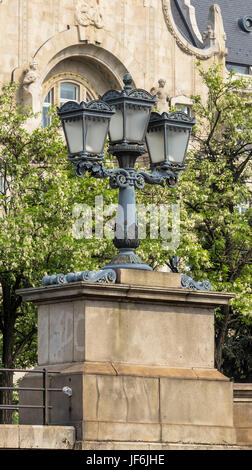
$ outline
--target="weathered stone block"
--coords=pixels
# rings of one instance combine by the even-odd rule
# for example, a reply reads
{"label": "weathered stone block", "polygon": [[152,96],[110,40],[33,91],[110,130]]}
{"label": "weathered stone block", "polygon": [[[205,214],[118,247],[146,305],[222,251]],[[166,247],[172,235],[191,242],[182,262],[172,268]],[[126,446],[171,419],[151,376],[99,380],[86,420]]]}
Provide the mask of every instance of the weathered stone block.
{"label": "weathered stone block", "polygon": [[14,449],[19,447],[19,430],[18,426],[5,424],[6,425],[0,425],[0,448],[5,449]]}
{"label": "weathered stone block", "polygon": [[166,365],[173,367],[213,367],[213,317],[212,310],[205,308],[195,309],[191,307],[185,308],[176,306],[138,303],[109,302],[95,300],[86,302],[85,311],[86,361],[118,362],[135,364]]}
{"label": "weathered stone block", "polygon": [[247,401],[249,402],[234,402],[234,425],[237,427],[242,428],[251,427],[252,430],[252,401]]}
{"label": "weathered stone block", "polygon": [[233,426],[233,413],[232,390],[232,383],[224,381],[198,380],[183,380],[160,378],[160,410],[162,423],[173,424],[187,424],[215,426]]}
{"label": "weathered stone block", "polygon": [[83,424],[83,440],[104,441],[113,441],[117,440],[122,441],[130,441],[137,442],[135,441],[150,442],[158,442],[160,439],[160,433],[161,427],[159,423],[154,424],[146,423],[126,423],[104,422],[101,421],[97,422],[93,422],[85,421]]}
{"label": "weathered stone block", "polygon": [[19,426],[20,440],[20,448],[27,449],[60,449],[64,450],[69,449],[73,449],[75,442],[75,431],[73,427],[53,426]]}
{"label": "weathered stone block", "polygon": [[157,423],[159,420],[159,388],[158,379],[123,376],[91,376],[87,375],[83,377],[84,383],[83,393],[84,393],[84,420],[110,421],[149,423]]}
{"label": "weathered stone block", "polygon": [[50,305],[43,305],[39,307],[38,324],[39,331],[38,346],[38,361],[40,365],[51,363],[52,364],[84,360],[85,356],[85,314],[84,310],[85,306],[84,302],[76,300],[75,302],[57,303],[53,303]]}
{"label": "weathered stone block", "polygon": [[234,427],[216,426],[188,425],[181,425],[162,424],[162,441],[165,442],[173,443],[196,444],[194,443],[203,444],[236,444],[236,436]]}
{"label": "weathered stone block", "polygon": [[120,284],[136,285],[139,286],[152,287],[173,288],[171,287],[180,288],[181,286],[181,274],[155,271],[149,271],[130,269],[117,269],[117,283]]}

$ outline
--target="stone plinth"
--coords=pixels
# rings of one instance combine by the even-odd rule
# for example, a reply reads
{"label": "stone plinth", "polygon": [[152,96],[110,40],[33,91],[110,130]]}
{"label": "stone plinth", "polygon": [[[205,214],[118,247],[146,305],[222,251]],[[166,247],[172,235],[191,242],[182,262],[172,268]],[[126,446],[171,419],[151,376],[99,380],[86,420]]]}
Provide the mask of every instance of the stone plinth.
{"label": "stone plinth", "polygon": [[5,425],[0,425],[0,449],[17,449],[41,449],[64,450],[70,450],[75,448],[75,430],[73,427],[55,426],[44,426],[22,425]]}
{"label": "stone plinth", "polygon": [[248,445],[252,446],[252,384],[242,383],[234,384],[234,424],[236,429],[237,443],[243,445]]}
{"label": "stone plinth", "polygon": [[[26,301],[38,303],[39,367],[61,372],[50,376],[50,387],[71,386],[73,393],[71,398],[57,392],[50,392],[50,419],[52,424],[73,425],[77,430],[77,440],[87,442],[107,442],[170,443],[225,445],[235,443],[235,431],[233,427],[233,392],[232,383],[214,368],[214,308],[219,305],[227,305],[233,294],[193,291],[180,288],[180,275],[122,270],[116,274],[120,284],[108,285],[81,282],[63,285],[28,289],[19,292]],[[21,423],[39,424],[39,417],[22,410]],[[26,377],[26,384],[34,383],[34,377]],[[32,399],[26,395],[25,400]]]}

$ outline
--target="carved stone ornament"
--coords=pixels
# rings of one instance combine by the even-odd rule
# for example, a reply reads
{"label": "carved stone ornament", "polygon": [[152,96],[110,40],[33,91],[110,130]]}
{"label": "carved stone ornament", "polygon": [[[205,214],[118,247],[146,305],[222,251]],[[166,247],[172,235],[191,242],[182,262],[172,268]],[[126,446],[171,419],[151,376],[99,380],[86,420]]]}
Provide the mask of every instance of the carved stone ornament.
{"label": "carved stone ornament", "polygon": [[183,51],[189,55],[192,55],[198,58],[203,60],[208,59],[213,56],[214,52],[214,48],[207,51],[204,49],[200,49],[190,45],[183,37],[179,32],[173,19],[170,3],[170,0],[162,0],[163,13],[167,27],[169,31],[175,39],[177,44]]}
{"label": "carved stone ornament", "polygon": [[77,4],[76,11],[76,18],[79,24],[83,26],[93,26],[98,29],[100,29],[104,27],[103,18],[100,6],[97,2],[96,0],[80,0]]}
{"label": "carved stone ornament", "polygon": [[31,84],[35,82],[37,80],[38,76],[37,72],[36,72],[38,65],[36,61],[32,61],[29,65],[29,69],[26,69],[23,81],[23,87],[27,92]]}
{"label": "carved stone ornament", "polygon": [[156,95],[156,103],[155,108],[160,110],[160,112],[164,111],[165,109],[166,111],[169,106],[170,102],[170,98],[165,86],[166,84],[166,80],[162,78],[161,77],[158,81],[158,86],[156,87],[151,88],[150,93],[154,95]]}

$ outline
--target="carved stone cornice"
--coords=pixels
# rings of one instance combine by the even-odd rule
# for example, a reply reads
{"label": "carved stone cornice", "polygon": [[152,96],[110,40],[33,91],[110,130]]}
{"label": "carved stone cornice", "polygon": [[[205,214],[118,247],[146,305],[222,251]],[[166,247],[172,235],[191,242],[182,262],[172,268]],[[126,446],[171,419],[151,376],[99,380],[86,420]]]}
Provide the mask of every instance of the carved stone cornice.
{"label": "carved stone cornice", "polygon": [[216,52],[215,48],[200,49],[193,46],[180,34],[173,19],[173,17],[171,9],[170,0],[162,0],[162,4],[163,12],[166,24],[169,31],[175,39],[177,44],[179,48],[189,55],[192,55],[199,59],[204,60],[211,58]]}

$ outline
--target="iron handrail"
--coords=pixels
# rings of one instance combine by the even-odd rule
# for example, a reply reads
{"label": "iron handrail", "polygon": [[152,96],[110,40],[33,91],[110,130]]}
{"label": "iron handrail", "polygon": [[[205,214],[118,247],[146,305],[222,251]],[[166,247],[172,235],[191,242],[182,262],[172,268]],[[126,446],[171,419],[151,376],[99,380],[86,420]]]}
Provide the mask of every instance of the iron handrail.
{"label": "iron handrail", "polygon": [[43,409],[43,425],[49,425],[49,417],[48,412],[53,406],[49,406],[48,399],[48,392],[62,392],[62,388],[52,388],[48,387],[48,374],[59,374],[59,371],[51,371],[46,369],[38,370],[16,369],[4,368],[0,368],[0,372],[8,372],[17,373],[21,372],[38,374],[42,374],[43,387],[0,387],[0,390],[7,391],[38,391],[43,392],[43,405],[17,405],[13,404],[0,405],[0,410],[18,410],[23,408],[28,409],[26,408],[35,409]]}

